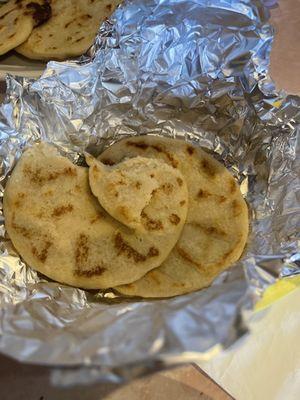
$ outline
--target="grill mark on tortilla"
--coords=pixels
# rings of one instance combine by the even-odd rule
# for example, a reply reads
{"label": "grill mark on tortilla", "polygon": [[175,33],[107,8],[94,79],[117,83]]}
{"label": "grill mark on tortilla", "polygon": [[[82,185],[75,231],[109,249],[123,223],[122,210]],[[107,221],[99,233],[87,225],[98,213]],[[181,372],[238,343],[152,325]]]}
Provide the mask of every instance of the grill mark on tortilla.
{"label": "grill mark on tortilla", "polygon": [[174,225],[178,225],[180,221],[180,217],[176,214],[172,213],[169,217],[170,222]]}
{"label": "grill mark on tortilla", "polygon": [[193,259],[184,249],[178,246],[176,248],[177,252],[180,256],[181,258],[198,268],[203,268],[203,266],[199,263],[194,260]]}
{"label": "grill mark on tortilla", "polygon": [[183,200],[182,201],[181,200],[179,204],[181,205],[179,206],[183,206],[186,202],[187,201]]}
{"label": "grill mark on tortilla", "polygon": [[41,168],[36,169],[34,172],[29,165],[25,165],[23,171],[25,175],[29,178],[31,182],[36,183],[41,185],[49,181],[55,180],[60,177],[63,176],[73,176],[73,177],[77,176],[77,172],[75,168],[69,167],[64,168],[62,171],[59,171],[51,172],[47,175],[43,175],[41,172]]}
{"label": "grill mark on tortilla", "polygon": [[48,256],[48,251],[52,244],[50,241],[46,240],[43,249],[40,251],[36,250],[38,249],[33,245],[32,246],[31,251],[34,256],[40,261],[43,263],[45,262]]}
{"label": "grill mark on tortilla", "polygon": [[181,187],[183,184],[183,180],[182,179],[178,177],[177,180],[178,185]]}
{"label": "grill mark on tortilla", "polygon": [[141,213],[141,215],[144,225],[148,231],[149,230],[153,231],[155,230],[159,230],[163,229],[163,225],[161,221],[150,218],[143,210]]}
{"label": "grill mark on tortilla", "polygon": [[142,150],[147,150],[145,149],[151,148],[155,150],[159,153],[163,153],[167,158],[170,162],[173,168],[177,168],[178,164],[178,162],[169,152],[158,145],[149,145],[144,142],[139,142],[127,141],[125,145],[130,146],[138,148]]}
{"label": "grill mark on tortilla", "polygon": [[202,171],[208,176],[212,178],[214,178],[216,175],[217,171],[215,167],[211,162],[204,158],[200,161],[200,165],[201,171]]}
{"label": "grill mark on tortilla", "polygon": [[106,165],[112,166],[115,165],[115,162],[110,159],[106,158],[101,161],[101,162]]}
{"label": "grill mark on tortilla", "polygon": [[93,217],[90,221],[91,224],[93,224],[98,221],[102,219],[103,217],[104,219],[104,215],[101,213],[100,215],[100,212],[97,216]]}
{"label": "grill mark on tortilla", "polygon": [[31,2],[26,5],[26,9],[32,10],[31,12],[34,20],[36,24],[35,23],[35,27],[39,26],[40,25],[44,22],[48,20],[51,16],[52,10],[48,0],[44,2],[46,3],[42,4],[39,4],[35,2]]}
{"label": "grill mark on tortilla", "polygon": [[115,241],[114,243],[115,247],[118,251],[117,255],[125,254],[129,260],[130,259],[132,258],[136,263],[142,262],[146,262],[147,258],[154,257],[159,255],[159,250],[154,247],[150,247],[147,255],[146,256],[142,254],[141,254],[126,242],[123,238],[120,232],[115,237]]}
{"label": "grill mark on tortilla", "polygon": [[166,183],[162,185],[161,188],[162,189],[164,193],[168,195],[172,193],[173,189],[174,188],[172,184],[168,183]]}
{"label": "grill mark on tortilla", "polygon": [[89,250],[88,242],[88,238],[85,234],[81,233],[78,238],[76,242],[75,259],[77,267],[83,264],[87,262]]}
{"label": "grill mark on tortilla", "polygon": [[12,220],[12,228],[18,233],[26,238],[31,238],[32,236],[32,232],[27,228],[17,224],[14,221],[14,217]]}
{"label": "grill mark on tortilla", "polygon": [[75,43],[79,42],[85,38],[83,37],[80,38],[74,41],[77,42]]}
{"label": "grill mark on tortilla", "polygon": [[201,189],[200,188],[197,194],[197,199],[205,199],[210,197],[214,197],[219,203],[222,203],[226,201],[228,199],[225,196],[213,194],[205,190]]}
{"label": "grill mark on tortilla", "polygon": [[192,146],[188,145],[186,149],[189,155],[193,155],[195,151],[195,150]]}
{"label": "grill mark on tortilla", "polygon": [[67,213],[72,212],[74,208],[72,204],[69,204],[65,206],[64,205],[54,208],[53,212],[52,213],[52,217],[59,217]]}
{"label": "grill mark on tortilla", "polygon": [[187,224],[193,226],[203,231],[204,232],[208,235],[216,236],[221,238],[225,238],[227,236],[226,232],[221,229],[217,227],[211,226],[206,226],[200,223],[194,222],[190,222],[192,223]]}
{"label": "grill mark on tortilla", "polygon": [[102,266],[98,265],[88,270],[84,270],[76,269],[74,273],[78,276],[81,277],[85,277],[89,278],[96,275],[97,276],[99,276],[103,274],[103,273],[108,269]]}

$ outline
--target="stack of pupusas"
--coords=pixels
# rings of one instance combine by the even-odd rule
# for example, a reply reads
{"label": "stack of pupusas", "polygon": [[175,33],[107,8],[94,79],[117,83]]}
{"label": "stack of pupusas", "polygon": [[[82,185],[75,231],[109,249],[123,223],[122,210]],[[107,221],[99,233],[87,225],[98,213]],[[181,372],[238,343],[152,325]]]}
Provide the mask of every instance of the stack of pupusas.
{"label": "stack of pupusas", "polygon": [[39,60],[46,60],[55,59],[60,60],[81,55],[86,52],[93,42],[100,25],[112,12],[120,2],[115,0],[11,0],[0,8],[0,55],[4,54],[13,49],[19,53],[29,58]]}
{"label": "stack of pupusas", "polygon": [[59,282],[87,289],[103,289],[112,288],[124,295],[146,297],[168,297],[190,292],[209,286],[217,275],[240,258],[246,244],[248,233],[248,210],[237,183],[227,169],[206,152],[181,140],[152,136],[139,136],[126,139],[114,144],[103,152],[98,159],[86,154],[87,167],[76,166],[68,159],[60,155],[54,146],[44,143],[37,144],[25,151],[13,171],[4,192],[4,212],[6,229],[17,251],[27,264],[44,275]]}

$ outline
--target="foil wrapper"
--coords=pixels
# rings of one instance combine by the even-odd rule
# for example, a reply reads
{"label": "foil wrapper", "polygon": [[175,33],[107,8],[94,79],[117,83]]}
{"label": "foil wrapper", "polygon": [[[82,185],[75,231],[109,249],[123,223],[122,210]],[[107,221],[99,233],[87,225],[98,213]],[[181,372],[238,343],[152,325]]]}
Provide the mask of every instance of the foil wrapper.
{"label": "foil wrapper", "polygon": [[84,370],[71,369],[62,375],[56,370],[55,381],[60,384],[87,381],[87,376],[114,381],[172,364],[206,359],[232,344],[247,331],[244,316],[267,287],[280,277],[300,274],[298,234],[299,228],[299,159],[297,151],[300,116],[300,98],[276,92],[268,73],[269,55],[273,33],[268,21],[268,13],[260,1],[254,0],[138,0],[125,2],[101,27],[94,45],[80,61],[50,62],[41,78],[36,81],[8,76],[7,81],[7,96],[0,112],[1,198],[11,171],[25,147],[41,139],[53,143],[75,163],[81,163],[84,149],[97,156],[106,146],[127,135],[154,134],[181,138],[212,151],[235,175],[249,205],[252,230],[247,248],[240,262],[218,277],[210,288],[191,294],[163,300],[143,301],[124,299],[108,291],[100,293],[85,291],[48,281],[23,263],[9,241],[1,213],[0,276],[0,351],[21,361],[63,367],[89,367],[89,374]]}

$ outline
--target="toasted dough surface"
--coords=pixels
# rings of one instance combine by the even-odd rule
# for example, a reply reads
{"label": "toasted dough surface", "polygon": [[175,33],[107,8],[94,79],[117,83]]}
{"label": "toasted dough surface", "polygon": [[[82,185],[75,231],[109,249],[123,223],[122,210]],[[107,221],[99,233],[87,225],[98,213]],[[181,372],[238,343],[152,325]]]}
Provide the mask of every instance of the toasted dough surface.
{"label": "toasted dough surface", "polygon": [[35,26],[36,26],[50,18],[51,14],[51,9],[47,0],[12,0],[0,7],[0,55],[4,54],[24,42],[28,38]]}
{"label": "toasted dough surface", "polygon": [[[61,156],[53,146],[42,142],[26,150],[15,167],[5,189],[4,198],[4,212],[6,229],[16,249],[28,265],[54,280],[74,286],[93,289],[106,288],[137,280],[147,272],[161,264],[170,252],[177,241],[181,229],[166,232],[162,235],[150,229],[143,233],[128,228],[110,216],[100,205],[97,198],[93,196],[89,186],[89,169],[75,166],[66,158]],[[182,227],[185,221],[180,221]]]}
{"label": "toasted dough surface", "polygon": [[32,59],[45,60],[53,59],[62,60],[67,58],[81,55],[86,52],[93,43],[97,32],[101,24],[114,10],[120,2],[119,0],[51,0],[52,16],[48,22],[33,30],[27,41],[15,49],[16,51],[25,56]]}
{"label": "toasted dough surface", "polygon": [[101,205],[109,214],[122,223],[127,226],[142,232],[157,231],[157,234],[163,235],[181,230],[186,218],[188,203],[188,196],[186,184],[180,171],[174,169],[161,160],[157,160],[149,158],[137,157],[126,160],[114,166],[107,166],[88,156],[87,161],[90,166],[89,173],[89,180],[91,189],[93,193],[98,199]]}
{"label": "toasted dough surface", "polygon": [[189,195],[189,207],[186,222],[179,240],[170,254],[160,267],[151,271],[139,280],[130,284],[116,287],[118,291],[124,294],[145,297],[168,297],[186,293],[209,286],[216,276],[239,259],[246,244],[248,233],[248,209],[240,191],[239,187],[234,178],[224,166],[204,151],[183,141],[153,136],[139,136],[123,140],[114,144],[100,156],[100,160],[112,165],[126,158],[143,157],[156,158],[164,161],[174,168],[180,170],[187,183]]}

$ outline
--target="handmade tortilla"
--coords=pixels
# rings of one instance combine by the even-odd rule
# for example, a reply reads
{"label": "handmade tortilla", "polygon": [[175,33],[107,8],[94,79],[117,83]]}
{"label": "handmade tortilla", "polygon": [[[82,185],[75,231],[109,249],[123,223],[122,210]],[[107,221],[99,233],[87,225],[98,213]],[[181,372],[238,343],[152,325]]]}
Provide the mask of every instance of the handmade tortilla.
{"label": "handmade tortilla", "polygon": [[15,49],[16,51],[25,56],[32,59],[43,60],[55,59],[60,60],[81,55],[86,52],[93,43],[97,32],[101,24],[114,10],[121,0],[79,0],[75,1],[69,0],[52,0],[51,4],[52,12],[52,17],[48,22],[33,30],[27,41]]}
{"label": "handmade tortilla", "polygon": [[248,233],[248,210],[237,183],[234,178],[224,166],[204,151],[183,141],[153,136],[140,136],[126,139],[114,144],[103,153],[99,159],[111,165],[120,161],[125,158],[131,158],[140,156],[161,159],[174,168],[180,170],[188,185],[189,197],[189,208],[185,226],[178,242],[168,257],[159,268],[153,270],[136,282],[126,285],[116,287],[117,291],[126,295],[146,297],[168,297],[191,292],[209,286],[217,275],[222,271],[229,267],[240,258],[246,244]]}
{"label": "handmade tortilla", "polygon": [[51,14],[51,8],[47,0],[12,0],[0,7],[0,56],[6,53],[22,43],[29,37],[34,27],[44,22],[50,18]]}
{"label": "handmade tortilla", "polygon": [[[28,265],[54,280],[74,286],[93,289],[106,288],[134,281],[162,263],[176,243],[184,222],[183,220],[170,231],[166,231],[163,235],[157,230],[147,230],[144,234],[128,228],[111,217],[101,206],[90,190],[88,176],[88,169],[74,165],[66,158],[59,155],[54,147],[44,142],[33,146],[24,153],[14,169],[5,189],[4,198],[4,213],[6,229],[16,249]],[[177,205],[178,212],[182,212],[180,205]]]}

